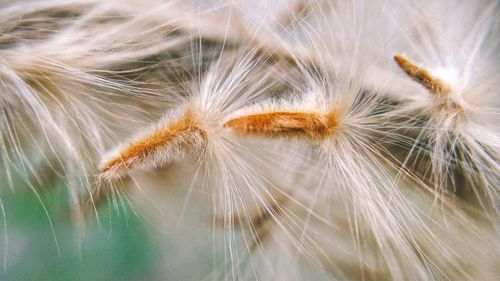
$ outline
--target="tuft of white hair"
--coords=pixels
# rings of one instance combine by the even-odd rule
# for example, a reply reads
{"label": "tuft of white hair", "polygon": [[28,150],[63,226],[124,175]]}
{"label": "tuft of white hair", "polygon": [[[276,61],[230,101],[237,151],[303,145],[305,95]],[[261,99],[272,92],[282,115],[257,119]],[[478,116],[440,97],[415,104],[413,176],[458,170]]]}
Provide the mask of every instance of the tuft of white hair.
{"label": "tuft of white hair", "polygon": [[[101,198],[118,206],[118,200],[125,200],[151,217],[161,231],[154,234],[179,241],[179,260],[173,261],[175,271],[193,261],[199,248],[212,254],[212,267],[205,279],[224,280],[495,280],[500,274],[496,261],[500,258],[498,222],[500,175],[499,63],[500,7],[496,1],[448,0],[444,1],[358,0],[346,2],[319,0],[274,1],[68,1],[15,2],[0,9],[0,111],[2,176],[7,182],[16,168],[35,192],[47,180],[61,178],[67,181],[78,216],[85,210],[97,214]],[[167,269],[162,278],[193,278]]]}

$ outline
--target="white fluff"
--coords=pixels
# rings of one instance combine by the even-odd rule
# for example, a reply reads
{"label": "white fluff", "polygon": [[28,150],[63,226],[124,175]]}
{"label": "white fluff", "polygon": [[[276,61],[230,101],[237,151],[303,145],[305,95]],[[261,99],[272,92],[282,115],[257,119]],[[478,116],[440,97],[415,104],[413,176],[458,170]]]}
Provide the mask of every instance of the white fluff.
{"label": "white fluff", "polygon": [[[99,200],[109,198],[113,204],[122,197],[140,208],[177,241],[182,254],[175,262],[175,271],[192,260],[199,247],[213,252],[213,265],[208,280],[495,280],[500,274],[496,261],[500,258],[498,219],[500,176],[500,56],[500,7],[496,1],[447,0],[443,1],[362,0],[346,1],[307,0],[287,1],[76,1],[15,2],[0,8],[0,108],[2,181],[8,182],[15,168],[36,193],[46,179],[40,173],[50,170],[49,179],[65,179],[78,215],[89,206],[78,206],[81,199],[89,200],[90,209],[98,214]],[[448,95],[433,94],[393,60],[399,53],[451,89]],[[239,129],[227,125],[233,120],[254,116],[270,119],[269,113],[298,113],[298,118],[275,123],[254,122]],[[328,118],[327,127],[300,128],[309,124],[299,118]],[[191,277],[169,269],[165,260],[167,270],[159,274],[162,279]],[[306,129],[319,130],[317,137],[306,134]],[[168,136],[171,140],[158,142],[158,136]]]}

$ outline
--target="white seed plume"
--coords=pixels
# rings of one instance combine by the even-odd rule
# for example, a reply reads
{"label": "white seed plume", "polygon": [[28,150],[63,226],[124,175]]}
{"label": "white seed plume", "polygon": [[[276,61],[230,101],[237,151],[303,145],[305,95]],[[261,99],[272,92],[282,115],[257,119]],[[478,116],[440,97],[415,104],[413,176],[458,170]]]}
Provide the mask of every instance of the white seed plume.
{"label": "white seed plume", "polygon": [[[496,261],[500,258],[498,225],[500,189],[500,51],[500,7],[495,0],[405,1],[401,0],[187,1],[44,0],[32,2],[15,1],[0,5],[0,181],[13,187],[17,173],[34,192],[51,181],[65,180],[78,216],[88,211],[99,215],[99,203],[106,199],[117,208],[124,200],[150,215],[158,229],[150,231],[175,245],[175,257],[164,260],[165,270],[158,279],[192,279],[197,268],[193,266],[202,251],[213,252],[209,280],[496,280],[500,274]],[[178,271],[189,264],[193,274]],[[87,204],[78,204],[83,196]]]}

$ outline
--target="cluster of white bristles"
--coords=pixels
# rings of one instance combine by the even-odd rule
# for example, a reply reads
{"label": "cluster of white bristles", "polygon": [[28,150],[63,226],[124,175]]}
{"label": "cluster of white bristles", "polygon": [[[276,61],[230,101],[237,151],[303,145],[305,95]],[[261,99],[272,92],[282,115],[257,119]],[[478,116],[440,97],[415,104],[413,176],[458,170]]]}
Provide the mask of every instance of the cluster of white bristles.
{"label": "cluster of white bristles", "polygon": [[[474,1],[460,0],[368,0],[334,1],[327,0],[255,1],[113,1],[59,0],[0,4],[0,138],[2,169],[0,177],[6,189],[14,174],[21,174],[26,185],[37,193],[39,187],[60,179],[67,181],[76,222],[98,211],[101,201],[127,200],[153,217],[161,228],[182,228],[179,251],[189,252],[189,239],[206,239],[204,243],[215,248],[217,236],[223,237],[223,258],[214,256],[213,267],[206,280],[493,280],[500,278],[500,6],[495,0]],[[188,209],[198,210],[214,239],[200,238],[204,233],[191,225],[198,221]],[[174,219],[166,210],[178,212]]]}

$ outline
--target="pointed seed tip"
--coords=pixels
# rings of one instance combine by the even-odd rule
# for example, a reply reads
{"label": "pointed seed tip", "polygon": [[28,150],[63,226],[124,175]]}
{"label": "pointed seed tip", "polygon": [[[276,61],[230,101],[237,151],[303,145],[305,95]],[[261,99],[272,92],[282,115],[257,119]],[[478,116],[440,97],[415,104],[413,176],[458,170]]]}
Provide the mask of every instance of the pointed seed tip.
{"label": "pointed seed tip", "polygon": [[119,150],[119,154],[111,158],[104,159],[101,165],[98,167],[99,175],[109,179],[121,178],[139,165],[154,166],[152,159],[167,147],[173,148],[170,150],[188,150],[201,145],[207,140],[206,132],[200,127],[193,113],[189,111],[185,113],[184,117],[176,121],[171,122],[164,126],[158,127],[144,134],[139,138],[131,142],[126,146]]}
{"label": "pointed seed tip", "polygon": [[393,56],[393,59],[399,64],[403,62],[404,60],[405,62],[405,57],[399,54],[397,54]]}
{"label": "pointed seed tip", "polygon": [[415,64],[408,59],[402,55],[396,54],[393,58],[402,70],[411,78],[415,81],[420,84],[428,90],[431,94],[438,95],[447,95],[452,91],[449,85],[433,75],[426,69]]}

